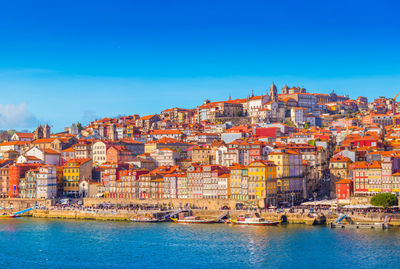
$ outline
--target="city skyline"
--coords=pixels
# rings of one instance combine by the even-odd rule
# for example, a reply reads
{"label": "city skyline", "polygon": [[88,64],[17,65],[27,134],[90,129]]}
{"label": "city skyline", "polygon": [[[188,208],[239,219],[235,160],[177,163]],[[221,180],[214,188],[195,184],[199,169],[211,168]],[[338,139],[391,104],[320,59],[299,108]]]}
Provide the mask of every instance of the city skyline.
{"label": "city skyline", "polygon": [[262,94],[273,81],[280,89],[284,85],[304,87],[310,92],[349,94],[352,99],[362,95],[372,99],[381,95],[394,96],[400,88],[400,69],[397,63],[400,57],[397,46],[399,39],[399,24],[395,12],[397,3],[388,1],[377,6],[374,1],[329,4],[320,5],[312,0],[302,5],[294,2],[276,3],[252,2],[243,7],[239,2],[204,3],[199,5],[179,1],[167,4],[157,1],[149,4],[120,1],[112,6],[103,1],[65,4],[53,3],[50,9],[46,1],[32,2],[24,0],[24,5],[15,6],[11,3],[2,3],[3,16],[0,20],[3,26],[0,30],[0,88],[5,97],[0,104],[0,128],[31,129],[38,123],[49,123],[58,131],[76,121],[86,123],[97,118],[138,113],[142,115],[157,113],[171,107],[193,108],[201,104],[205,96],[214,101],[246,97],[253,89],[256,94]]}

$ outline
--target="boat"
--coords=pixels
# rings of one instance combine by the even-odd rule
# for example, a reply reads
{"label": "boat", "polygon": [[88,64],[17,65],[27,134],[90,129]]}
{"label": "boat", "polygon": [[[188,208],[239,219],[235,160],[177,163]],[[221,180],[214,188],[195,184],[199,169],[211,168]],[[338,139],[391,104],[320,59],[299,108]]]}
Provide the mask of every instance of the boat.
{"label": "boat", "polygon": [[19,217],[23,214],[32,210],[36,209],[37,208],[36,204],[35,206],[19,211],[11,214],[6,214],[0,215],[0,219],[3,218],[14,218]]}
{"label": "boat", "polygon": [[0,219],[5,218],[14,218],[18,217],[18,215],[10,214],[3,214],[5,215],[0,215]]}
{"label": "boat", "polygon": [[148,223],[155,223],[162,222],[162,220],[154,218],[131,218],[130,220],[133,222]]}
{"label": "boat", "polygon": [[173,222],[181,224],[209,224],[216,223],[216,220],[199,219],[201,218],[194,216],[188,216],[190,217],[185,217],[180,219],[176,218],[170,218]]}
{"label": "boat", "polygon": [[230,219],[231,223],[239,225],[243,225],[262,226],[275,226],[279,224],[281,222],[277,221],[265,220],[264,218],[258,217],[239,216],[237,219]]}
{"label": "boat", "polygon": [[341,228],[360,229],[388,229],[391,227],[390,224],[381,222],[377,223],[358,223],[348,224],[331,222],[330,225],[331,228]]}
{"label": "boat", "polygon": [[[387,220],[387,215],[384,222],[370,223],[355,223],[349,216],[341,214],[337,219],[333,221],[329,224],[330,228],[340,228],[361,229],[389,229],[391,226]],[[346,219],[346,222],[341,222]]]}

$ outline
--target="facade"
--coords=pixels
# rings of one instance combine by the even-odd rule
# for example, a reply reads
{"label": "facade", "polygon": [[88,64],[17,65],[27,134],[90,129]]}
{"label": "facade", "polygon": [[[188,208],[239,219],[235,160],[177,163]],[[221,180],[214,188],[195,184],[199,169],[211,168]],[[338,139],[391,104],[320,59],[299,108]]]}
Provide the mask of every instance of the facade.
{"label": "facade", "polygon": [[117,146],[113,145],[108,148],[106,152],[107,156],[107,162],[118,163],[122,163],[131,162],[133,161],[133,157],[132,154],[126,147],[122,146]]}
{"label": "facade", "polygon": [[276,205],[276,199],[277,189],[276,185],[277,173],[277,166],[271,161],[267,161],[259,160],[253,162],[248,165],[248,194],[250,200],[258,200],[263,199],[267,205]]}
{"label": "facade", "polygon": [[150,152],[150,156],[154,161],[156,165],[157,166],[175,166],[176,164],[177,159],[179,159],[180,155],[175,150],[166,148],[161,148],[163,149],[157,149],[151,153]]}
{"label": "facade", "polygon": [[248,199],[248,191],[247,193],[248,185],[248,170],[246,166],[238,164],[235,164],[230,167],[230,198],[241,201],[247,201]]}
{"label": "facade", "polygon": [[100,165],[107,162],[107,150],[109,147],[110,146],[106,143],[102,141],[99,141],[93,144],[93,152],[92,150],[93,158],[93,163],[97,165]]}
{"label": "facade", "polygon": [[36,197],[40,199],[52,199],[56,197],[57,197],[57,166],[46,165],[45,166],[39,167],[38,172],[36,175],[36,183],[37,193]]}
{"label": "facade", "polygon": [[351,162],[350,158],[338,156],[336,157],[331,158],[329,166],[330,176],[330,193],[331,197],[335,197],[336,195],[336,182],[340,181],[340,180],[348,178],[349,174],[349,170]]}
{"label": "facade", "polygon": [[350,203],[350,198],[353,194],[353,181],[349,179],[343,179],[341,180],[336,182],[336,195],[338,203],[342,204],[346,203]]}
{"label": "facade", "polygon": [[64,196],[68,196],[75,197],[79,196],[79,185],[82,180],[90,180],[92,177],[92,164],[93,164],[91,159],[73,159],[66,163],[63,167],[63,177],[64,182],[63,191]]}
{"label": "facade", "polygon": [[194,147],[191,151],[192,157],[192,161],[193,163],[202,164],[204,165],[211,164],[212,160],[212,154],[211,149],[207,147],[203,147],[197,146],[198,147]]}

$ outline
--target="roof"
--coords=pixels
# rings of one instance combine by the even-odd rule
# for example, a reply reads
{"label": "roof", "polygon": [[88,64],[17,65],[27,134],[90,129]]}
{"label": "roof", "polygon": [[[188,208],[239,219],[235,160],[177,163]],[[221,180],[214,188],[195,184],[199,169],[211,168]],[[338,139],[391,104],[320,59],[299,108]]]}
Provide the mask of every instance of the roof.
{"label": "roof", "polygon": [[156,135],[171,134],[177,134],[181,135],[182,133],[181,131],[174,129],[167,129],[165,130],[153,130],[149,133],[152,135]]}
{"label": "roof", "polygon": [[26,141],[9,141],[11,142],[6,142],[0,143],[0,146],[6,146],[17,145],[15,146],[20,145],[25,145],[29,143]]}
{"label": "roof", "polygon": [[34,134],[32,133],[27,133],[17,132],[14,134],[21,138],[33,138]]}
{"label": "roof", "polygon": [[336,184],[349,184],[353,182],[352,180],[348,179],[343,179],[341,180],[336,182]]}
{"label": "roof", "polygon": [[50,149],[46,149],[43,151],[47,154],[56,155],[60,154],[60,153],[54,150]]}
{"label": "roof", "polygon": [[249,164],[249,166],[256,163],[260,163],[264,166],[275,166],[274,162],[270,161],[261,160],[257,160],[252,162]]}
{"label": "roof", "polygon": [[47,138],[43,139],[37,139],[32,142],[32,144],[38,144],[47,143],[51,143],[57,138]]}
{"label": "roof", "polygon": [[90,158],[87,158],[83,159],[72,159],[70,160],[66,163],[65,163],[64,167],[67,167],[67,164],[72,163],[76,163],[77,165],[78,166],[79,166],[87,162],[93,160]]}
{"label": "roof", "polygon": [[331,158],[330,162],[352,162],[350,161],[352,160],[347,157],[340,156],[336,156],[336,157]]}
{"label": "roof", "polygon": [[144,116],[141,118],[139,119],[142,120],[148,120],[155,116],[157,116],[157,114],[153,114],[153,115]]}

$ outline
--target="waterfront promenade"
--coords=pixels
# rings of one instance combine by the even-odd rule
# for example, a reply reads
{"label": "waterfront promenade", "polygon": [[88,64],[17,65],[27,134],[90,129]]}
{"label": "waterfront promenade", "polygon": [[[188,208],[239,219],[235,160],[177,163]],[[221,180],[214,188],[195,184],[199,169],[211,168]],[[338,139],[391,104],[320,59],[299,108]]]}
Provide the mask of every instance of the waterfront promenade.
{"label": "waterfront promenade", "polygon": [[[134,210],[120,209],[105,209],[68,207],[62,208],[53,208],[34,210],[28,215],[37,218],[68,219],[95,220],[114,221],[128,221],[132,218],[145,217],[162,212],[160,209],[138,209]],[[289,224],[312,224],[316,214],[312,214],[299,209],[291,213],[289,209],[277,211],[273,210],[261,211],[254,210],[250,211],[246,210],[229,210],[229,215],[232,217],[237,217],[244,214],[251,214],[256,212],[260,213],[261,217],[271,220],[282,220],[283,216],[285,216]],[[344,212],[349,215],[355,222],[382,222],[387,215],[391,220],[391,224],[395,226],[400,226],[400,214],[394,214],[375,212],[364,213],[352,211],[354,212]],[[194,215],[204,218],[216,218],[222,214],[226,210],[217,210],[191,209]],[[322,213],[327,218],[326,222],[328,223],[334,220],[339,216],[339,212],[335,212],[328,210],[319,210],[315,213]]]}
{"label": "waterfront promenade", "polygon": [[[231,217],[236,217],[240,215],[247,214],[259,213],[263,218],[271,220],[281,220],[284,215],[288,222],[294,224],[311,224],[315,218],[315,214],[322,213],[326,218],[328,223],[338,217],[340,213],[348,214],[355,222],[382,222],[387,215],[391,220],[391,224],[395,226],[400,226],[400,213],[387,213],[380,209],[370,210],[350,210],[338,209],[334,210],[315,207],[310,214],[309,208],[300,207],[280,209],[258,209],[236,210],[229,207],[223,210],[222,207],[233,206],[235,201],[230,200],[226,201],[221,200],[211,201],[207,199],[199,200],[176,201],[166,200],[145,200],[129,201],[138,203],[128,205],[127,201],[119,200],[111,204],[112,199],[84,199],[82,205],[77,204],[63,205],[54,205],[53,201],[48,200],[20,199],[0,199],[0,214],[9,214],[37,204],[40,208],[33,210],[24,215],[39,218],[64,219],[98,220],[119,221],[129,221],[131,218],[146,217],[164,212],[167,210],[172,211],[182,209],[190,209],[194,215],[204,218],[216,218],[228,210]],[[178,207],[172,205],[192,205],[194,206]],[[201,208],[197,205],[203,205]]]}

